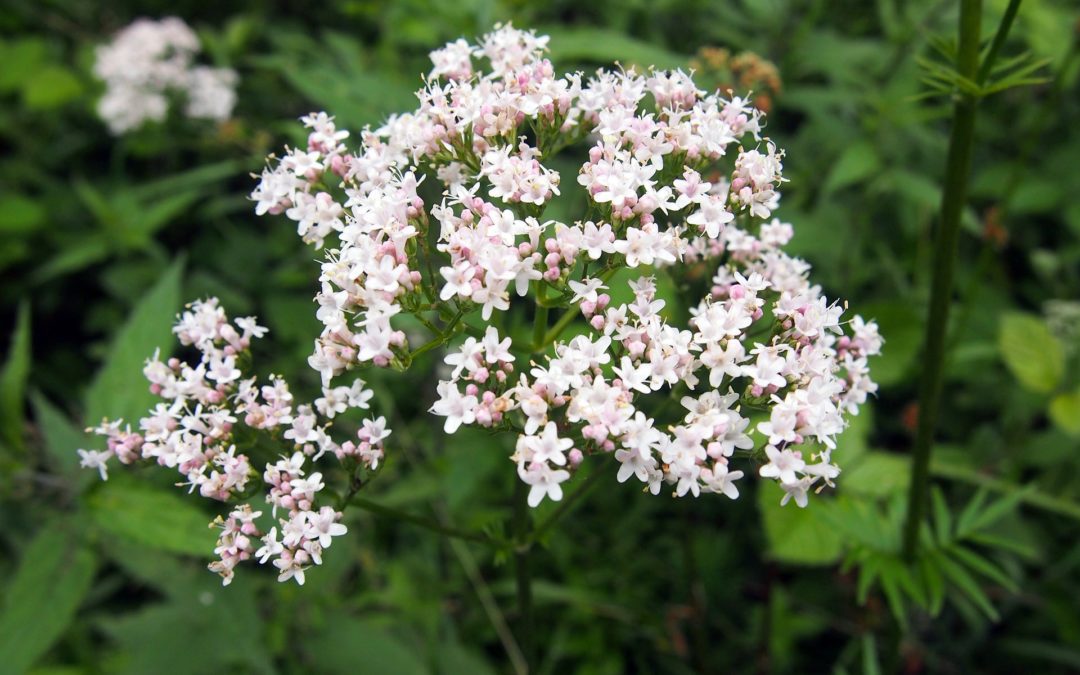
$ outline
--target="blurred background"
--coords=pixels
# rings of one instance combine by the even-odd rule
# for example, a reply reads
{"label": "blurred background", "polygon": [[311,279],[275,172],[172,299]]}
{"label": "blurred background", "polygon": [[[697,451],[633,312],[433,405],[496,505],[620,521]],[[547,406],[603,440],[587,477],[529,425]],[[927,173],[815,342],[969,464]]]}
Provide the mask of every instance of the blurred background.
{"label": "blurred background", "polygon": [[[257,314],[272,332],[256,354],[263,370],[289,375],[300,395],[318,391],[318,377],[303,365],[319,326],[313,315],[314,261],[286,218],[256,218],[248,195],[269,151],[304,141],[297,117],[323,108],[353,132],[411,107],[430,50],[458,37],[475,38],[503,20],[547,34],[556,69],[590,69],[615,62],[696,69],[698,84],[747,92],[769,113],[767,134],[787,151],[781,218],[796,227],[791,250],[814,264],[814,281],[881,325],[885,352],[871,367],[881,391],[841,440],[839,491],[804,510],[779,509],[779,491],[747,485],[740,500],[649,498],[611,480],[590,494],[533,555],[539,673],[1080,672],[1080,181],[1080,10],[1069,0],[1025,0],[1003,54],[1043,60],[1037,84],[1004,91],[980,104],[971,192],[960,244],[945,394],[934,460],[933,548],[921,561],[924,583],[913,584],[898,557],[932,249],[952,100],[927,94],[925,61],[956,34],[956,4],[942,0],[595,0],[326,1],[322,3],[5,0],[0,17],[0,322],[4,357],[0,393],[0,673],[513,673],[501,635],[515,623],[511,566],[503,553],[354,510],[345,516],[350,529],[303,588],[276,583],[270,571],[247,566],[228,589],[205,568],[214,541],[209,512],[156,471],[119,471],[106,485],[78,466],[75,447],[88,447],[81,428],[107,415],[133,417],[147,405],[141,361],[168,338],[171,318],[186,300],[216,294],[232,315]],[[482,432],[443,436],[414,400],[425,374],[370,376],[380,411],[394,422],[386,474],[370,488],[377,502],[495,532],[509,516],[512,481],[503,449]],[[219,124],[177,118],[114,138],[94,110],[104,86],[91,75],[95,48],[136,18],[179,16],[199,32],[205,63],[238,71],[238,102],[231,119]],[[985,0],[983,35],[992,35],[1007,2]]]}

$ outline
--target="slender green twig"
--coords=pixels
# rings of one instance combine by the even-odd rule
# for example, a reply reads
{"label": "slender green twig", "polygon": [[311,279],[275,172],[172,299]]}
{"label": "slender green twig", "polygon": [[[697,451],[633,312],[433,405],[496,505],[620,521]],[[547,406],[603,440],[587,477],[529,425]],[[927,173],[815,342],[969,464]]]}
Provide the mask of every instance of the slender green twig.
{"label": "slender green twig", "polygon": [[535,284],[537,298],[537,302],[535,312],[533,330],[533,346],[534,352],[542,349],[543,342],[546,332],[548,321],[548,305],[544,304],[546,293],[546,287],[541,283]]}
{"label": "slender green twig", "polygon": [[1021,0],[1010,0],[993,40],[974,81],[981,86],[985,83],[991,72],[994,63],[1006,39],[1020,7]]}
{"label": "slender green twig", "polygon": [[527,671],[531,670],[535,663],[534,646],[535,648],[532,605],[532,584],[530,564],[531,534],[531,519],[527,502],[529,486],[518,479],[515,483],[514,503],[515,557],[515,575],[518,609],[518,618],[517,641],[525,658]]}
{"label": "slender green twig", "polygon": [[[959,94],[955,106],[946,163],[945,180],[940,220],[935,239],[929,315],[926,324],[923,364],[919,395],[919,409],[907,514],[904,531],[904,555],[909,559],[914,557],[920,530],[929,497],[929,465],[942,388],[946,338],[961,217],[966,200],[975,129],[976,96],[969,94]],[[961,0],[957,70],[961,76],[974,80],[979,67],[981,0]]]}
{"label": "slender green twig", "polygon": [[580,314],[578,307],[576,305],[568,308],[551,329],[545,335],[542,342],[540,342],[534,351],[538,353],[544,350],[558,339],[561,334]]}
{"label": "slender green twig", "polygon": [[572,511],[582,497],[597,483],[597,479],[600,475],[606,473],[602,470],[605,463],[595,467],[588,477],[568,496],[560,502],[557,508],[534,528],[531,537],[531,541],[537,541],[558,522]]}
{"label": "slender green twig", "polygon": [[527,662],[516,639],[510,629],[502,612],[499,608],[489,587],[483,578],[475,559],[467,546],[463,542],[456,540],[450,540],[449,544],[470,581],[485,612],[506,652],[512,667],[516,675],[526,675],[529,671]]}

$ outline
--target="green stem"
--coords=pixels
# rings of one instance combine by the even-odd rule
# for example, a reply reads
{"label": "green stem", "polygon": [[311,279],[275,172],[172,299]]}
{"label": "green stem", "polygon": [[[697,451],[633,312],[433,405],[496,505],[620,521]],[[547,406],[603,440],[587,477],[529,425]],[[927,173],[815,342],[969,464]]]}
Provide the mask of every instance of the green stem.
{"label": "green stem", "polygon": [[[579,315],[579,309],[577,303],[567,308],[567,310],[559,319],[556,323],[545,335],[542,343],[537,343],[534,347],[534,353],[539,353],[555,342],[561,334]],[[619,268],[617,267],[609,267],[602,272],[598,277],[605,282],[610,279]]]}
{"label": "green stem", "polygon": [[975,81],[980,86],[984,84],[989,76],[997,56],[1006,39],[1021,4],[1021,0],[1010,0],[994,38],[983,62],[979,70]]}
{"label": "green stem", "polygon": [[567,309],[552,328],[544,335],[543,339],[533,351],[539,353],[556,341],[561,334],[579,315],[579,310],[577,304]]}
{"label": "green stem", "polygon": [[597,482],[598,477],[607,473],[601,469],[608,463],[604,462],[599,466],[594,467],[593,471],[584,480],[573,493],[559,503],[559,507],[533,529],[531,541],[537,541],[559,521],[565,516],[570,513],[577,503]]}
{"label": "green stem", "polygon": [[520,480],[516,480],[514,497],[515,563],[515,573],[518,609],[518,619],[517,640],[526,662],[527,671],[531,671],[535,664],[531,577],[530,560],[531,540],[531,519],[527,502],[529,486]]}
{"label": "green stem", "polygon": [[[929,317],[926,324],[924,354],[919,394],[919,411],[903,546],[904,555],[910,560],[914,557],[929,496],[929,465],[942,388],[946,337],[961,216],[965,205],[974,139],[976,97],[961,93],[955,105],[945,171],[945,187],[942,200],[940,223],[935,238]],[[979,67],[981,0],[961,0],[957,70],[961,76],[973,80]]]}
{"label": "green stem", "polygon": [[542,342],[544,338],[547,327],[549,313],[548,306],[544,304],[546,293],[546,287],[541,283],[536,284],[537,303],[535,311],[533,330],[533,347],[534,351],[539,351],[542,347]]}
{"label": "green stem", "polygon": [[348,503],[374,514],[409,523],[448,537],[492,545],[497,545],[497,542],[482,534],[449,527],[431,519],[383,505],[366,499],[354,496]]}
{"label": "green stem", "polygon": [[[454,335],[454,330],[462,317],[463,313],[459,310],[457,314],[451,319],[442,331],[438,333],[436,337],[409,354],[409,358],[413,359],[427,352],[440,346],[450,339]],[[429,322],[422,320],[430,329],[434,330],[434,326]]]}

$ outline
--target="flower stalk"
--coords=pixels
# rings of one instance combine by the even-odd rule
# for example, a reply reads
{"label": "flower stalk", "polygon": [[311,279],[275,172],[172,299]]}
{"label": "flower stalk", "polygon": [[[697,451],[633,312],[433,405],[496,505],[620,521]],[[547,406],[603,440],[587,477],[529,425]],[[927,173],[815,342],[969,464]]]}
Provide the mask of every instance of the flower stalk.
{"label": "flower stalk", "polygon": [[[929,496],[929,466],[943,383],[946,338],[961,217],[966,201],[974,139],[977,98],[974,94],[960,93],[955,104],[946,164],[944,188],[939,226],[934,239],[934,253],[929,315],[926,324],[922,375],[919,393],[919,411],[903,543],[904,556],[910,559],[914,557]],[[956,69],[959,75],[974,81],[979,71],[981,0],[962,0],[959,28],[959,40]]]}
{"label": "flower stalk", "polygon": [[533,629],[531,570],[530,563],[532,522],[527,501],[529,489],[525,482],[517,481],[515,485],[514,497],[515,575],[518,610],[518,618],[517,641],[525,660],[527,672],[531,671],[535,664]]}

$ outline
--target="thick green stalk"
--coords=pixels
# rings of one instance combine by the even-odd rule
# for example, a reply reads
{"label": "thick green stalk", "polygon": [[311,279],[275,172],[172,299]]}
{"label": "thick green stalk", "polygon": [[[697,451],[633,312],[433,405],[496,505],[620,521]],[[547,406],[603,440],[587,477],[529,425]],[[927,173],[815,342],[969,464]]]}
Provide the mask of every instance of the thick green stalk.
{"label": "thick green stalk", "polygon": [[[961,94],[955,105],[946,163],[945,180],[940,219],[934,242],[933,271],[929,314],[926,325],[919,398],[918,418],[907,514],[904,531],[903,550],[908,560],[914,556],[929,496],[929,465],[942,388],[946,338],[961,217],[966,200],[974,138],[977,98],[968,94]],[[979,67],[981,0],[961,0],[957,70],[960,75],[975,81]]]}

